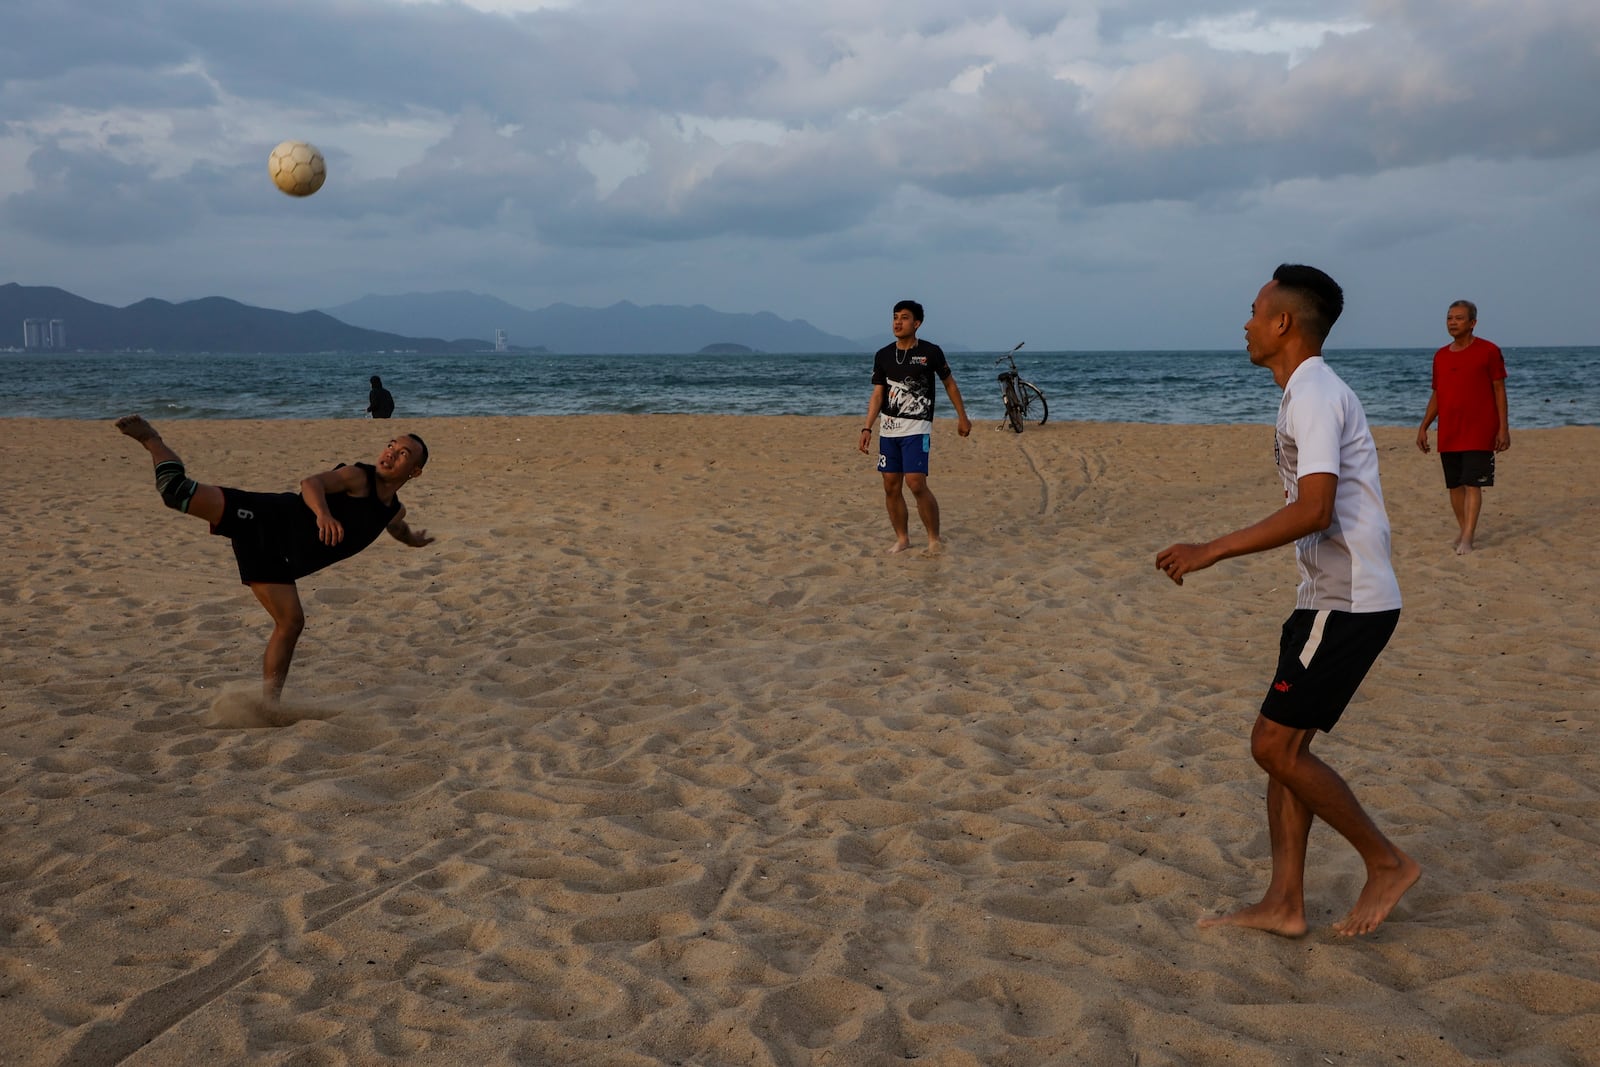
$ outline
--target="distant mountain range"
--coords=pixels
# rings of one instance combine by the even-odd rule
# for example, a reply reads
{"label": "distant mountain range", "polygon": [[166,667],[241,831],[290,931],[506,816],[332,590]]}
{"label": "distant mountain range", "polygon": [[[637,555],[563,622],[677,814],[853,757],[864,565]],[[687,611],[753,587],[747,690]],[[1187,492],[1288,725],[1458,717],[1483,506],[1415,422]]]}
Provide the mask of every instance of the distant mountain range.
{"label": "distant mountain range", "polygon": [[624,301],[603,310],[558,304],[531,312],[492,297],[465,292],[366,297],[335,308],[298,312],[258,308],[218,296],[177,303],[150,298],[122,308],[93,302],[59,288],[0,284],[0,347],[23,347],[25,319],[63,320],[67,350],[144,350],[182,352],[475,352],[492,348],[495,330],[505,330],[510,352],[551,351],[567,354],[620,353],[694,353],[716,346],[738,346],[769,353],[864,351],[860,343],[826,333],[801,320],[784,320],[770,313],[732,314],[700,306],[638,306]]}
{"label": "distant mountain range", "polygon": [[277,353],[411,351],[427,352],[482,351],[488,343],[480,340],[448,341],[435,337],[414,337],[356,327],[319,311],[295,313],[253,307],[221,297],[210,297],[176,304],[151,298],[123,308],[100,304],[54,287],[28,287],[10,282],[0,286],[0,346],[21,347],[24,343],[24,319],[63,320],[67,350],[147,350],[181,352],[272,352]]}
{"label": "distant mountain range", "polygon": [[512,343],[538,346],[562,354],[637,353],[696,353],[709,346],[736,344],[767,353],[843,353],[864,351],[858,342],[822,331],[803,320],[786,320],[767,312],[751,314],[720,312],[705,306],[640,306],[624,301],[605,308],[589,308],[560,303],[529,311],[489,295],[458,291],[363,297],[350,303],[321,309],[331,316],[353,325],[411,335],[492,338],[495,330],[504,330]]}

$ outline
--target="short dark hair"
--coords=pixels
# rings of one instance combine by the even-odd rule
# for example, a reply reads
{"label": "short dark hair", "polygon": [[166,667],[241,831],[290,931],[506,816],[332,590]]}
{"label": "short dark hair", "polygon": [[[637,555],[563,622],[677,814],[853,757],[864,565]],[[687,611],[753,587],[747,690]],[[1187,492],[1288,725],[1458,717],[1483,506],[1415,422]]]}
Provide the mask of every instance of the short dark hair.
{"label": "short dark hair", "polygon": [[1282,290],[1286,290],[1301,306],[1302,327],[1319,341],[1325,339],[1342,312],[1344,304],[1342,289],[1328,274],[1314,267],[1295,264],[1281,264],[1272,276]]}
{"label": "short dark hair", "polygon": [[1448,308],[1464,307],[1469,313],[1470,320],[1476,322],[1478,315],[1478,310],[1475,302],[1462,299],[1453,301]]}
{"label": "short dark hair", "polygon": [[909,311],[917,322],[923,322],[925,317],[923,307],[920,303],[913,300],[901,300],[894,305],[893,312],[898,313],[903,310]]}
{"label": "short dark hair", "polygon": [[417,464],[418,470],[426,465],[429,457],[429,450],[425,441],[417,433],[408,433],[404,435],[410,437],[421,447],[421,456]]}
{"label": "short dark hair", "polygon": [[371,386],[376,388],[382,385],[380,376],[374,374],[370,379]]}

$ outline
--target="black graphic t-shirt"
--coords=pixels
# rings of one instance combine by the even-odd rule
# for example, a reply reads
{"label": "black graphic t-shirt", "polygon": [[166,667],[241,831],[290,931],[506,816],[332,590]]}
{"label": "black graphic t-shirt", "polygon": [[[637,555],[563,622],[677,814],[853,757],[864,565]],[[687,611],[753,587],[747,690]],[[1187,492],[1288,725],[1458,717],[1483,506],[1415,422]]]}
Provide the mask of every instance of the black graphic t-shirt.
{"label": "black graphic t-shirt", "polygon": [[935,379],[944,380],[952,373],[940,346],[920,340],[912,349],[902,350],[892,343],[879,350],[875,356],[872,384],[886,386],[886,395],[880,418],[879,436],[890,437],[921,435],[931,432],[935,401]]}

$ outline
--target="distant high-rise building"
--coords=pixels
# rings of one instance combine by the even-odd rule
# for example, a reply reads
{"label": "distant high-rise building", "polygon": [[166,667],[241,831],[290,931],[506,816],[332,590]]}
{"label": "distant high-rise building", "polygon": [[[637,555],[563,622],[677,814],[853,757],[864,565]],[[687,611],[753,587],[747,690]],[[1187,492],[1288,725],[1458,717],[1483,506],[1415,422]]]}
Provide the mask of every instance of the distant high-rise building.
{"label": "distant high-rise building", "polygon": [[503,353],[507,351],[507,337],[505,329],[496,329],[494,339],[494,352]]}
{"label": "distant high-rise building", "polygon": [[23,323],[24,341],[23,346],[25,350],[35,350],[47,347],[45,331],[46,327],[45,319],[24,319]]}
{"label": "distant high-rise building", "polygon": [[64,319],[51,319],[49,322],[47,347],[56,350],[65,350],[67,346],[66,341],[66,329]]}

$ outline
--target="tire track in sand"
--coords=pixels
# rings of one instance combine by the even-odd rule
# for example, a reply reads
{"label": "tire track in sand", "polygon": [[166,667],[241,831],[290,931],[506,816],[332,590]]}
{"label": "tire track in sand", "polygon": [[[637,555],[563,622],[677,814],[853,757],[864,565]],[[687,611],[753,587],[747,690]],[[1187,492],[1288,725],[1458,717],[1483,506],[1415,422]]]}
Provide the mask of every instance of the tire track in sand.
{"label": "tire track in sand", "polygon": [[[134,997],[122,1012],[91,1027],[74,1045],[62,1060],[63,1067],[101,1067],[122,1062],[220,997],[257,974],[268,957],[283,941],[319,930],[413,883],[462,850],[453,845],[435,847],[402,865],[404,875],[383,886],[356,893],[316,911],[299,923],[289,920],[284,931],[245,933],[209,962]],[[310,897],[328,893],[326,888],[288,900],[283,911],[290,915]]]}
{"label": "tire track in sand", "polygon": [[1033,450],[1028,447],[1027,443],[1019,438],[1018,442],[1018,448],[1027,464],[1029,469],[1040,484],[1040,502],[1037,514],[1041,517],[1048,515],[1051,511],[1053,506],[1053,499],[1052,487],[1040,467],[1040,463]]}

